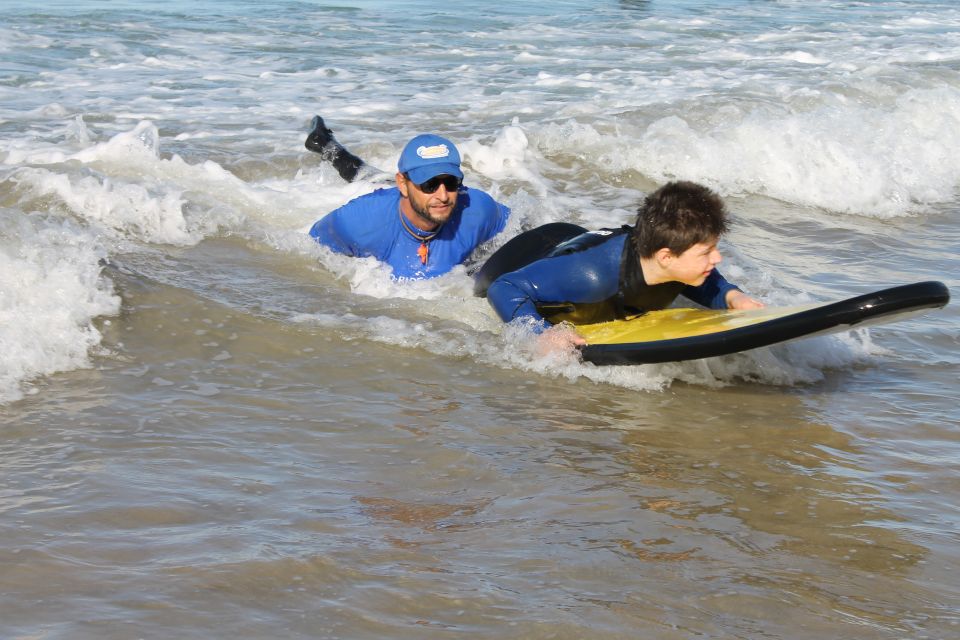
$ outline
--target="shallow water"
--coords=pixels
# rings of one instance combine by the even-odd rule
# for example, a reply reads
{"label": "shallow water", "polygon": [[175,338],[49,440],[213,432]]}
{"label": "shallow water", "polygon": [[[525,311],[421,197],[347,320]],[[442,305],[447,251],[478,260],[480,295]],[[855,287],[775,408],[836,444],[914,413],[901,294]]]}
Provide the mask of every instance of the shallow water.
{"label": "shallow water", "polygon": [[307,241],[303,232],[317,217],[375,184],[347,184],[302,145],[311,114],[321,113],[347,147],[388,171],[409,135],[428,129],[453,137],[464,152],[467,179],[512,207],[511,226],[474,260],[478,261],[520,228],[559,219],[595,227],[626,222],[644,192],[675,176],[706,182],[727,197],[737,223],[724,245],[724,274],[773,305],[828,300],[932,278],[957,290],[960,162],[960,12],[949,3],[562,2],[545,11],[480,3],[473,17],[419,2],[173,3],[148,11],[126,3],[13,3],[0,10],[0,434],[0,636],[7,638],[456,638],[952,638],[959,633],[960,440],[958,318],[954,305],[895,324],[689,363],[604,368],[535,353],[528,333],[502,327],[484,301],[473,298],[465,267],[434,281],[402,284],[373,262],[335,257]]}

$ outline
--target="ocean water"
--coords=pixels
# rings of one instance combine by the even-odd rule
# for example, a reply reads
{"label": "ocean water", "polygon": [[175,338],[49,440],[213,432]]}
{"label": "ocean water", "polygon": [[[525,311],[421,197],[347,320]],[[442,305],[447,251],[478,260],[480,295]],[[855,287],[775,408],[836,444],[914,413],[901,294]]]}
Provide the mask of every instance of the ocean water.
{"label": "ocean water", "polygon": [[434,281],[398,282],[377,262],[336,256],[310,242],[304,232],[320,216],[377,185],[372,179],[348,184],[303,143],[312,115],[321,114],[342,143],[376,167],[391,172],[404,142],[417,133],[435,131],[459,143],[468,184],[485,189],[514,210],[508,231],[478,250],[473,265],[523,228],[558,220],[595,228],[629,222],[643,194],[671,179],[699,180],[724,195],[736,220],[722,246],[724,275],[771,305],[832,300],[920,280],[941,280],[956,293],[960,279],[960,7],[941,1],[715,0],[449,4],[406,1],[54,2],[5,1],[0,14],[0,638],[81,638],[952,638],[960,636],[960,334],[956,304],[898,323],[694,362],[598,368],[567,354],[539,355],[529,333],[501,325],[485,301],[472,297],[468,265]]}

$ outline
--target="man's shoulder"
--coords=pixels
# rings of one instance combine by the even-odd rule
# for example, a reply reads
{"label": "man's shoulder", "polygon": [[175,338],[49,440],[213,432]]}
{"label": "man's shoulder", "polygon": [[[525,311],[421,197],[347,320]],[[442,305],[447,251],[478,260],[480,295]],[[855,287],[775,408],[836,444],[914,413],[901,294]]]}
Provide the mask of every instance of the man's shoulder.
{"label": "man's shoulder", "polygon": [[365,228],[383,225],[389,218],[397,215],[399,198],[399,191],[395,188],[387,188],[374,191],[357,197],[331,212],[338,225],[353,228]]}
{"label": "man's shoulder", "polygon": [[484,191],[474,188],[464,187],[458,196],[462,200],[464,210],[476,211],[493,211],[502,206],[490,195]]}
{"label": "man's shoulder", "polygon": [[336,211],[348,211],[356,209],[361,209],[375,212],[381,210],[390,211],[389,206],[390,204],[399,200],[399,190],[395,187],[379,188],[371,192],[356,197],[340,207]]}
{"label": "man's shoulder", "polygon": [[[392,243],[396,233],[399,195],[397,190],[387,188],[374,191],[357,197],[330,213],[319,223],[326,233],[339,239],[344,245],[349,246],[353,255],[373,255],[382,259],[383,254]],[[322,230],[317,233],[322,235]]]}
{"label": "man's shoulder", "polygon": [[497,201],[487,193],[478,189],[464,188],[458,196],[458,207],[460,208],[459,227],[463,230],[470,228],[475,229],[480,242],[484,241],[503,230],[510,214],[510,209]]}

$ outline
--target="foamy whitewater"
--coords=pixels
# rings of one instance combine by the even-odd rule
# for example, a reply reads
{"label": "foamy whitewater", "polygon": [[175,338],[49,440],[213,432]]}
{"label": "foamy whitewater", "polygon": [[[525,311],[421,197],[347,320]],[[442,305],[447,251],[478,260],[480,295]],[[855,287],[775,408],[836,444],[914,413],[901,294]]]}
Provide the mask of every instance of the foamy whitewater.
{"label": "foamy whitewater", "polygon": [[[537,477],[543,466],[592,468],[588,459],[628,445],[595,470],[598,479],[643,456],[630,433],[675,433],[688,420],[750,486],[759,491],[777,483],[734,455],[738,446],[761,446],[789,480],[806,456],[834,455],[784,484],[788,494],[824,468],[836,478],[855,473],[852,501],[872,499],[885,514],[827,520],[823,530],[840,532],[919,563],[868,562],[820,593],[800,594],[781,575],[764,592],[759,575],[739,583],[741,600],[686,599],[708,575],[676,577],[687,547],[752,577],[757,558],[726,558],[717,546],[741,524],[676,549],[666,543],[686,521],[683,514],[642,535],[619,529],[615,564],[596,559],[600,574],[553,573],[534,545],[513,547],[514,562],[541,577],[518,583],[490,556],[462,558],[446,584],[422,573],[429,562],[414,556],[369,573],[345,560],[336,581],[368,580],[392,594],[363,601],[356,617],[342,613],[347,591],[320,596],[301,565],[288,570],[304,588],[291,608],[324,613],[319,627],[284,619],[282,600],[233,616],[231,632],[216,621],[232,609],[215,572],[190,584],[217,592],[208,615],[180,616],[181,597],[152,583],[220,551],[164,555],[165,538],[152,528],[141,582],[131,579],[134,595],[159,588],[163,617],[119,599],[88,607],[89,588],[0,587],[0,636],[12,637],[267,637],[338,637],[700,637],[946,638],[958,632],[957,552],[960,439],[958,317],[955,304],[899,323],[700,361],[628,367],[600,367],[580,362],[574,353],[540,354],[528,328],[502,325],[484,300],[473,297],[469,270],[520,230],[558,220],[595,228],[629,223],[644,194],[673,178],[703,182],[725,197],[736,223],[722,244],[724,276],[772,306],[827,301],[921,280],[942,280],[956,296],[960,279],[960,7],[945,1],[871,2],[717,0],[454,4],[402,1],[220,3],[12,2],[0,8],[0,405],[9,438],[0,505],[8,525],[52,541],[78,522],[42,525],[31,507],[48,476],[71,475],[71,454],[38,463],[21,446],[35,438],[56,449],[66,425],[102,425],[101,444],[77,454],[109,469],[104,435],[140,425],[123,445],[127,461],[169,421],[215,430],[251,420],[263,427],[291,420],[370,425],[343,432],[342,456],[378,468],[368,453],[382,445],[415,457],[420,444],[386,443],[375,435],[419,411],[454,411],[442,428],[471,455],[493,456],[488,447],[542,447],[529,432],[576,429],[593,453],[489,461],[464,474]],[[345,147],[391,175],[402,147],[415,133],[437,132],[458,142],[468,185],[484,189],[513,210],[508,229],[452,273],[430,281],[397,281],[376,260],[338,256],[312,243],[305,232],[318,217],[382,184],[375,177],[349,184],[303,144],[312,115],[320,113]],[[749,548],[807,575],[842,575],[852,562],[808,550],[822,543],[802,522],[766,529],[742,513]],[[366,528],[417,521],[399,495],[351,496],[343,540]],[[2,544],[0,559],[22,581],[39,562],[45,580],[71,574],[88,559],[40,560],[43,545],[22,533]],[[602,587],[652,568],[667,590],[632,618],[629,588],[615,605]],[[488,478],[489,490],[425,527],[428,538],[497,502],[506,478]],[[431,480],[470,462],[428,461],[422,475],[374,477],[372,484],[414,487],[432,505]],[[558,511],[531,515],[536,540],[567,515],[597,538],[597,514],[569,515],[582,495]],[[701,458],[676,462],[709,492],[733,479]],[[268,528],[248,527],[224,566],[246,566]],[[125,566],[109,542],[92,534],[84,540],[104,554],[91,581],[112,580],[109,566]],[[529,431],[482,430],[504,406],[542,412],[515,420]],[[576,565],[588,544],[564,530],[556,562]],[[199,451],[192,463],[235,483],[254,482]],[[97,511],[103,505],[79,485],[60,508]],[[441,595],[408,617],[388,603],[416,599],[421,587]],[[798,445],[758,430],[757,421],[810,435]],[[788,625],[782,615],[826,598],[829,609]],[[157,517],[157,528],[196,525],[195,534],[210,524],[177,514]],[[559,500],[548,483],[509,499]],[[376,581],[407,565],[416,586]],[[213,505],[220,491],[195,486],[188,500]],[[249,450],[249,465],[300,465]],[[693,490],[684,484],[648,495],[647,505]],[[431,553],[428,540],[397,543],[397,553]],[[883,601],[880,588],[900,592],[911,583],[907,604]],[[684,500],[708,511],[725,500],[689,494]],[[484,572],[495,595],[470,605]],[[699,446],[692,437],[666,457],[676,461]],[[248,581],[261,598],[272,569]],[[637,514],[625,502],[611,508],[627,523]],[[524,516],[509,509],[491,516],[499,523]],[[453,547],[491,544],[477,533]],[[286,540],[265,553],[289,560]],[[474,492],[473,480],[442,495]],[[793,513],[787,497],[772,513]],[[210,440],[237,447],[226,432]]]}

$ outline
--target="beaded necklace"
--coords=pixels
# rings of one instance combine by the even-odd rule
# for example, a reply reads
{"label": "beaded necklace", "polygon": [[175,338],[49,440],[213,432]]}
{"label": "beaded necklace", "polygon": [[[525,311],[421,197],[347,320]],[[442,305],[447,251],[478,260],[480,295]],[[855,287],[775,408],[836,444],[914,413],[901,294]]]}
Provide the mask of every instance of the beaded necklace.
{"label": "beaded necklace", "polygon": [[427,235],[422,235],[418,233],[411,226],[398,204],[398,212],[401,223],[406,232],[412,237],[422,243],[417,250],[417,254],[420,258],[422,264],[426,264],[428,259],[429,251],[429,242],[437,236],[442,228],[442,224],[435,230]]}

